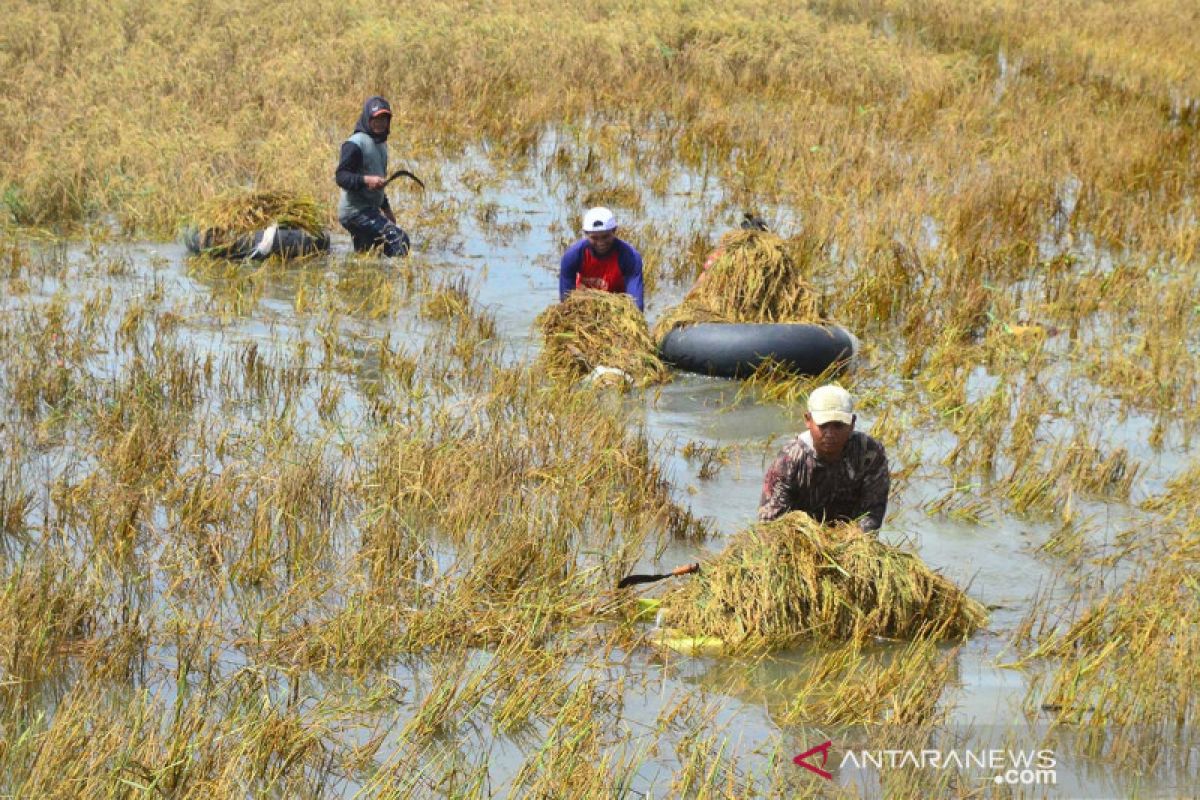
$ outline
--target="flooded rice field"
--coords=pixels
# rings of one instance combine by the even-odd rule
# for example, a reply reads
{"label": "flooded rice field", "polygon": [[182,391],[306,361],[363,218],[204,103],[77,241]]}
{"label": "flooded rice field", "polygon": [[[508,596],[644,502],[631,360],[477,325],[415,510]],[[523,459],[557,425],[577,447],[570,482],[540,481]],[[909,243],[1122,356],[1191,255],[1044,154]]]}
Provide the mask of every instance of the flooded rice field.
{"label": "flooded rice field", "polygon": [[[26,797],[105,787],[117,794],[263,793],[282,796],[781,797],[1178,797],[1194,793],[1195,564],[1193,469],[1192,380],[1157,360],[1197,352],[1194,334],[1170,321],[1194,321],[1194,275],[1137,271],[1096,244],[1056,235],[1050,219],[1031,270],[989,268],[977,308],[933,313],[906,330],[873,322],[860,307],[972,301],[938,287],[952,278],[922,267],[925,283],[857,297],[845,263],[813,276],[835,317],[857,332],[865,350],[846,380],[861,401],[859,425],[888,446],[894,487],[882,538],[909,548],[988,608],[989,624],[962,643],[820,642],[769,654],[731,656],[663,648],[616,579],[703,559],[754,520],[765,466],[803,422],[803,382],[741,382],[676,373],[668,384],[639,392],[552,384],[539,372],[537,314],[557,301],[557,261],[586,199],[561,174],[587,158],[566,133],[549,132],[515,165],[479,149],[438,166],[426,194],[392,193],[416,252],[396,261],[354,256],[339,235],[329,256],[295,262],[230,263],[189,258],[181,244],[127,241],[99,226],[66,241],[10,233],[4,241],[3,613],[0,709],[5,725],[2,790]],[[684,296],[706,248],[743,210],[698,169],[645,170],[636,153],[606,163],[609,191],[625,198],[622,234],[646,255],[650,324]],[[783,206],[754,208],[787,237],[804,223]],[[937,253],[943,234],[930,218],[917,248]],[[1130,288],[1143,296],[1113,311],[1114,296]]]}

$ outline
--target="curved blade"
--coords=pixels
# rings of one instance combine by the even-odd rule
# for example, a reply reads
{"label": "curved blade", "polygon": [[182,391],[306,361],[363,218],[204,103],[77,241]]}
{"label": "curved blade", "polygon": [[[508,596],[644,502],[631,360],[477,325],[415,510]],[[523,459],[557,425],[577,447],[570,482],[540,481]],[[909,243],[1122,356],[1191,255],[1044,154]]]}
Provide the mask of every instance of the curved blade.
{"label": "curved blade", "polygon": [[662,574],[635,574],[629,575],[622,579],[618,584],[618,588],[626,588],[633,585],[656,582],[670,577],[684,575],[694,573],[699,571],[700,567],[699,562],[678,567],[668,573]]}
{"label": "curved blade", "polygon": [[409,171],[401,169],[394,172],[389,176],[385,182],[385,186],[389,184],[398,177],[405,177],[409,178],[420,186],[423,191],[425,189],[425,185],[416,175]]}

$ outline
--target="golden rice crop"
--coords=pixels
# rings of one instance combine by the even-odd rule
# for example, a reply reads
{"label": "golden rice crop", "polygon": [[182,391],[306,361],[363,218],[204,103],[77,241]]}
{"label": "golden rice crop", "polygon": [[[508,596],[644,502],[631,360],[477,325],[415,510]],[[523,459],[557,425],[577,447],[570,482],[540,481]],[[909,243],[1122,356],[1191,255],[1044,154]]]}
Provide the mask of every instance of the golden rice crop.
{"label": "golden rice crop", "polygon": [[[1163,535],[1199,527],[1195,437],[1200,424],[1200,358],[1196,340],[1200,92],[1194,0],[1105,3],[934,0],[596,4],[434,3],[353,8],[327,0],[284,5],[220,0],[204,3],[14,3],[0,38],[0,139],[12,146],[0,169],[0,278],[8,292],[0,339],[13,356],[3,374],[0,596],[0,794],[106,796],[137,787],[172,794],[321,796],[354,787],[391,796],[851,796],[863,787],[794,777],[791,723],[868,725],[883,747],[920,750],[958,658],[932,637],[877,649],[854,637],[789,677],[808,692],[752,756],[732,733],[745,718],[710,682],[654,716],[637,702],[661,670],[628,651],[634,628],[588,618],[626,567],[700,525],[673,497],[682,488],[709,500],[726,485],[672,486],[656,440],[630,430],[629,408],[546,385],[544,370],[513,365],[470,284],[433,281],[435,263],[332,263],[335,275],[192,263],[196,291],[177,296],[169,279],[129,285],[148,266],[114,234],[168,236],[199,201],[234,187],[287,188],[315,197],[333,226],[333,161],[366,92],[391,98],[393,155],[437,176],[420,208],[392,200],[439,260],[457,261],[468,215],[495,240],[526,246],[521,182],[562,199],[547,221],[551,236],[593,199],[636,216],[650,297],[691,276],[733,209],[759,207],[804,237],[742,255],[794,262],[786,275],[767,262],[726,286],[717,262],[673,320],[733,319],[725,301],[770,320],[775,295],[816,287],[801,299],[862,333],[872,367],[858,378],[889,443],[897,505],[910,511],[937,485],[925,509],[960,522],[992,513],[1041,539],[1031,570],[1057,569],[1080,595],[1025,598],[1026,579],[1007,588],[1061,621],[1025,664],[1045,672],[1030,694],[1061,740],[1072,729],[1102,752],[1071,750],[1125,795],[1196,784],[1193,766],[1154,765],[1194,751],[1198,641],[1195,543]],[[715,559],[726,638],[769,626],[771,645],[848,623],[870,634],[902,613],[937,623],[908,578],[919,564],[887,557],[823,536]],[[880,771],[876,795],[901,797],[978,796],[976,775],[903,769]],[[793,402],[807,384],[778,382],[764,371],[733,400]],[[84,234],[76,242],[6,238],[8,221]],[[251,231],[290,220],[271,214],[223,221]],[[418,312],[433,321],[423,344],[400,326]],[[701,481],[720,465],[712,451],[696,453]],[[942,606],[982,612],[950,586]],[[790,595],[825,602],[829,624]],[[715,604],[713,586],[695,583],[696,599]]]}
{"label": "golden rice crop", "polygon": [[808,281],[816,249],[802,240],[795,243],[787,242],[774,233],[755,230],[737,230],[725,234],[716,246],[716,257],[678,306],[660,318],[654,330],[657,340],[676,327],[703,322],[817,322],[821,320],[818,295]]}
{"label": "golden rice crop", "polygon": [[191,224],[200,232],[202,245],[206,251],[231,246],[240,238],[275,225],[281,228],[298,229],[317,237],[323,234],[322,220],[326,212],[310,197],[278,191],[242,191],[220,195],[207,202],[193,215]]}
{"label": "golden rice crop", "polygon": [[1200,636],[1195,623],[1200,606],[1195,574],[1200,552],[1200,541],[1188,528],[1155,532],[1161,538],[1155,545],[1131,558],[1135,572],[1129,581],[1114,588],[1078,587],[1068,602],[1034,603],[1013,640],[1025,651],[1013,666],[1031,666],[1042,670],[1029,687],[1026,703],[1052,715],[1055,724],[1077,726],[1084,752],[1111,762],[1151,770],[1169,748],[1160,747],[1164,739],[1183,751],[1195,746],[1194,724],[1200,709],[1195,687],[1200,677]]}
{"label": "golden rice crop", "polygon": [[570,381],[589,376],[598,366],[621,370],[639,387],[669,380],[669,371],[660,359],[644,318],[627,295],[583,289],[571,293],[564,302],[551,306],[539,316],[537,321],[544,337],[544,346],[541,358],[547,372],[556,379]]}
{"label": "golden rice crop", "polygon": [[735,536],[724,552],[702,565],[701,573],[664,596],[664,624],[690,635],[719,637],[732,649],[776,648],[807,638],[846,639],[874,636],[902,639],[921,637],[956,639],[966,637],[986,622],[985,608],[913,554],[883,542],[854,525],[823,526],[802,512],[792,512],[777,520],[757,524]]}
{"label": "golden rice crop", "polygon": [[308,196],[279,191],[250,191],[224,194],[205,203],[195,214],[194,220],[200,227],[220,230],[235,234],[251,233],[274,224],[285,228],[300,229],[314,235],[320,234],[323,229],[321,222],[324,212],[317,202]]}

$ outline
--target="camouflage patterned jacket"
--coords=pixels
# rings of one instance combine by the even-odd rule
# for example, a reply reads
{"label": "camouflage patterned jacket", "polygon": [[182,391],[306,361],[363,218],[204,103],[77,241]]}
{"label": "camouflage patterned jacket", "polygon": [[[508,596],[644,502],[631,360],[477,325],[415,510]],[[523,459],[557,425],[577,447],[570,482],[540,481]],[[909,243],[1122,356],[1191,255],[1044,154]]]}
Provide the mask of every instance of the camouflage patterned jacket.
{"label": "camouflage patterned jacket", "polygon": [[765,474],[758,515],[760,521],[773,520],[790,511],[800,510],[821,521],[848,521],[861,518],[860,523],[864,530],[872,531],[880,528],[886,511],[890,484],[889,466],[883,446],[870,436],[858,431],[852,433],[838,463],[825,463],[819,460],[813,448],[811,434],[805,431],[786,445]]}

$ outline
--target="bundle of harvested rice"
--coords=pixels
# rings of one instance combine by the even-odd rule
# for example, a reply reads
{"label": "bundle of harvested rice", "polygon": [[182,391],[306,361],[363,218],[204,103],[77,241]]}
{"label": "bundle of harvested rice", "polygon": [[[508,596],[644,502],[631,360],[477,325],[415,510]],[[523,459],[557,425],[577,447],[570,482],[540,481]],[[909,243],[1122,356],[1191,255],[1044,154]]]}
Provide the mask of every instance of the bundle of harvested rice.
{"label": "bundle of harvested rice", "polygon": [[732,650],[775,649],[808,638],[842,640],[873,636],[901,639],[926,638],[963,639],[986,622],[986,610],[943,576],[930,570],[917,556],[882,542],[854,525],[822,526],[803,512],[793,512],[774,521],[755,525],[734,537],[724,552],[702,566],[701,573],[664,596],[662,623],[689,635],[718,637]]}
{"label": "bundle of harvested rice", "polygon": [[285,192],[249,192],[245,191],[216,197],[203,205],[194,216],[194,221],[199,229],[220,231],[232,236],[247,234],[275,225],[281,227],[303,230],[315,236],[322,232],[322,210],[311,197],[293,195]]}
{"label": "bundle of harvested rice", "polygon": [[669,371],[659,358],[644,318],[627,295],[587,289],[573,291],[564,302],[549,307],[536,319],[545,339],[541,359],[547,372],[556,380],[573,381],[589,376],[599,369],[600,374],[618,369],[639,387],[669,380]]}
{"label": "bundle of harvested rice", "polygon": [[816,323],[821,321],[816,293],[807,280],[814,249],[800,243],[793,246],[773,233],[756,230],[739,230],[726,233],[718,243],[715,258],[678,307],[665,314],[655,326],[655,338],[659,340],[675,327],[701,322],[762,323],[785,322]]}

